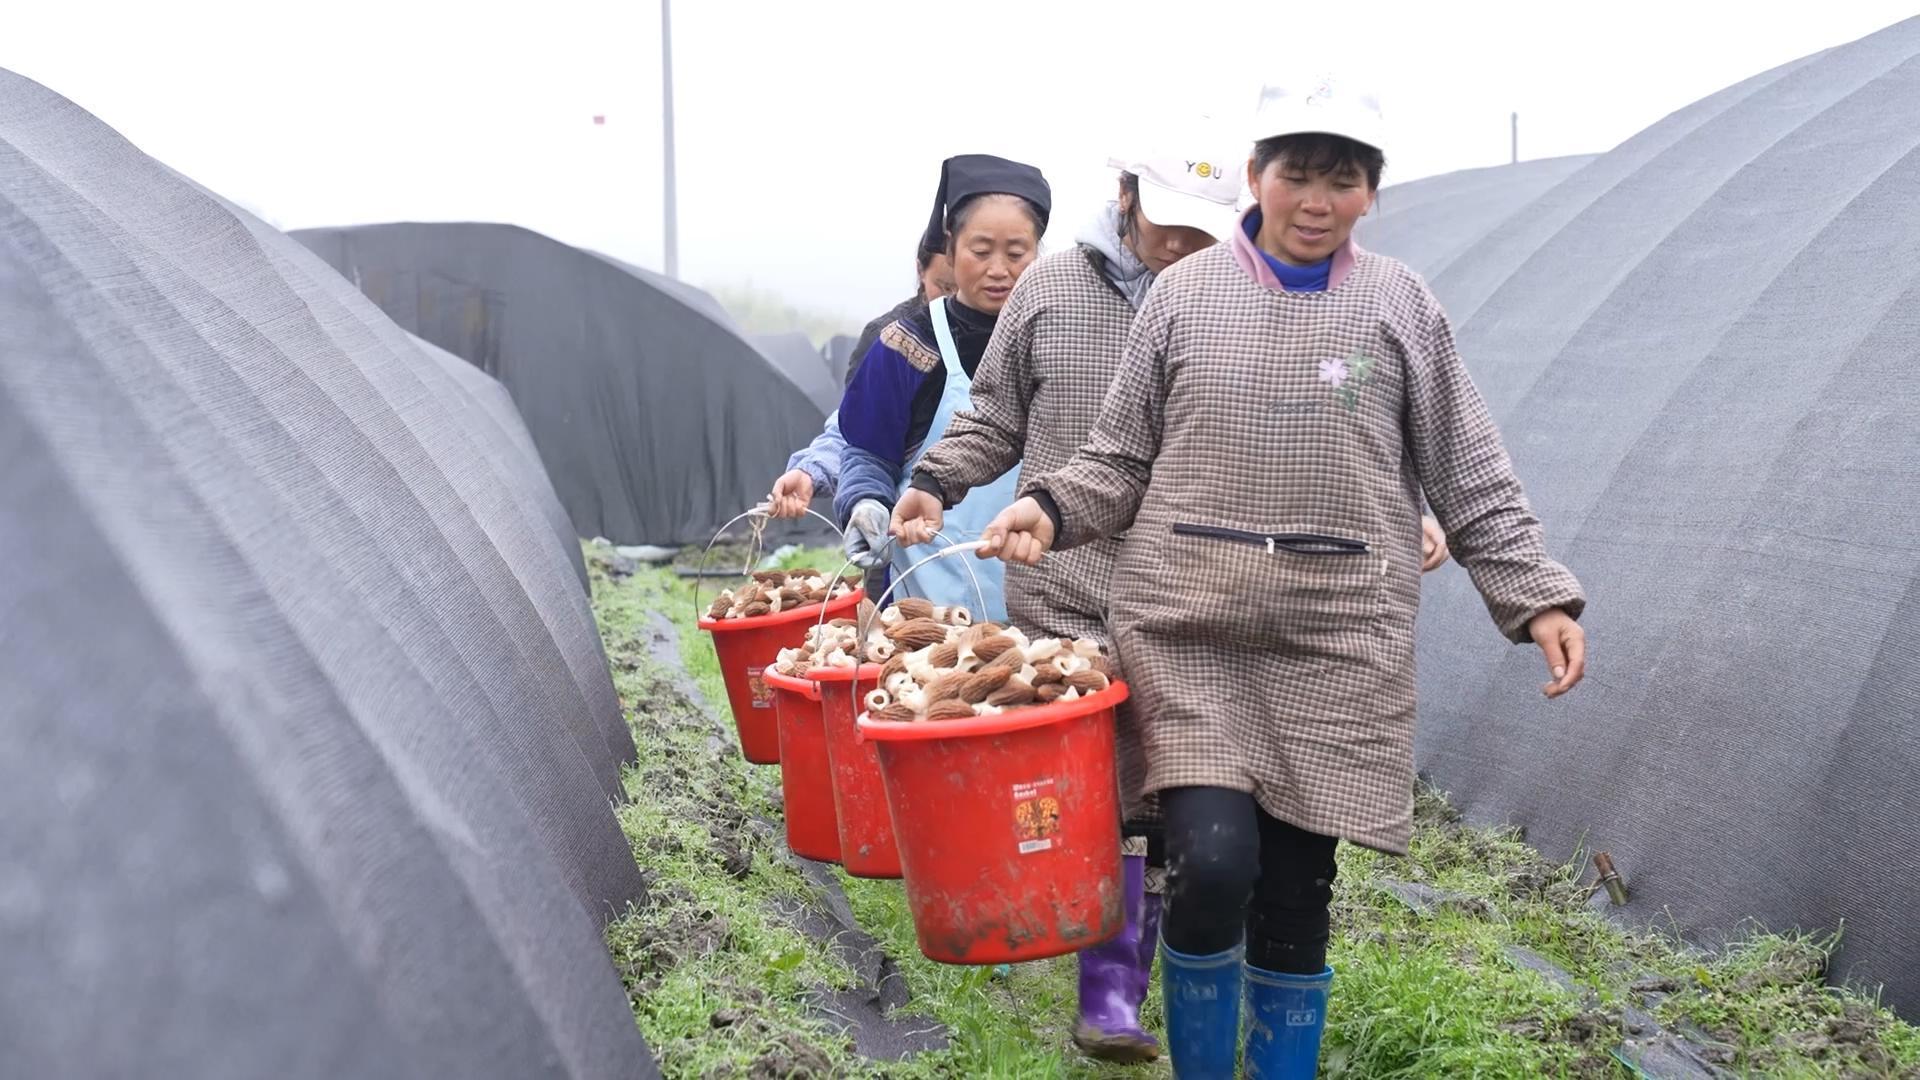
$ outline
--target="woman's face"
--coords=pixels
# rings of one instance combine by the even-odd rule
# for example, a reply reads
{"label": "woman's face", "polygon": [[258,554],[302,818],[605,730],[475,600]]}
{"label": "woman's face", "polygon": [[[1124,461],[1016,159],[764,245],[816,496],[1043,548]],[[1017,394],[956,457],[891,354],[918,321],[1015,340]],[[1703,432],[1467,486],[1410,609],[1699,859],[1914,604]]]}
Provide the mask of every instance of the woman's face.
{"label": "woman's face", "polygon": [[997,313],[1005,303],[1017,279],[1037,254],[1038,238],[1033,221],[1015,196],[988,195],[971,209],[954,239],[953,269],[957,298],[969,307],[987,314]]}
{"label": "woman's face", "polygon": [[924,300],[930,302],[943,296],[950,295],[956,290],[951,259],[943,253],[933,255],[927,267],[920,275],[921,289]]}
{"label": "woman's face", "polygon": [[1260,171],[1249,161],[1249,181],[1262,212],[1259,247],[1292,265],[1310,265],[1327,259],[1347,241],[1357,221],[1370,209],[1374,196],[1364,173],[1355,165],[1335,173],[1311,172],[1278,158]]}
{"label": "woman's face", "polygon": [[[1215,238],[1201,229],[1183,226],[1160,226],[1149,221],[1143,212],[1133,212],[1132,236],[1127,237],[1127,243],[1137,257],[1155,274],[1162,272],[1183,257],[1211,246],[1215,243]],[[1132,194],[1122,193],[1122,214],[1136,210]]]}

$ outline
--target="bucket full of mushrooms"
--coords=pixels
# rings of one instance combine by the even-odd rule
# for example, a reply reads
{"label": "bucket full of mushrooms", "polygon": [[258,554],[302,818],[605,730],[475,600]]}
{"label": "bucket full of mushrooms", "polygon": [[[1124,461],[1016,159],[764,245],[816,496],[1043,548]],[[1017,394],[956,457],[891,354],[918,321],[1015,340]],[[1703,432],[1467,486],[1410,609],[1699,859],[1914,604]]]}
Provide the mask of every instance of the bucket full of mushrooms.
{"label": "bucket full of mushrooms", "polygon": [[700,614],[697,626],[711,635],[745,759],[756,764],[778,764],[780,757],[773,693],[762,674],[784,650],[801,645],[809,628],[824,619],[853,613],[866,597],[856,581],[807,569],[755,572],[744,585],[721,592]]}
{"label": "bucket full of mushrooms", "polygon": [[973,621],[966,609],[907,598],[867,621],[843,620],[830,647],[786,658],[851,683],[863,710],[855,722],[860,739],[875,750],[921,951],[936,961],[971,965],[1021,962],[1074,952],[1110,938],[1121,929],[1120,805],[1115,771],[1114,716],[1128,693],[1097,641],[1029,637],[1015,628]]}

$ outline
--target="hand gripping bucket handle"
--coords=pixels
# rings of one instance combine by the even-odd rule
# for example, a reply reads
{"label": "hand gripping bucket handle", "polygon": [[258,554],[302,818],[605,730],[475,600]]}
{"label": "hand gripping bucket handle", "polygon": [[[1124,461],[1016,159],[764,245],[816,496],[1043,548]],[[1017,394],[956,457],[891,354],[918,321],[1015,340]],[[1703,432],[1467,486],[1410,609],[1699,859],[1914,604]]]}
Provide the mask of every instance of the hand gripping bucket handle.
{"label": "hand gripping bucket handle", "polygon": [[[696,622],[706,615],[699,602],[700,584],[714,547],[730,528],[744,520],[757,517],[746,565],[741,572],[743,577],[751,578],[761,549],[761,533],[770,517],[770,503],[761,503],[723,524],[710,540],[703,552],[693,583],[692,597]],[[808,508],[805,513],[818,519],[844,540],[844,533],[827,517]]]}

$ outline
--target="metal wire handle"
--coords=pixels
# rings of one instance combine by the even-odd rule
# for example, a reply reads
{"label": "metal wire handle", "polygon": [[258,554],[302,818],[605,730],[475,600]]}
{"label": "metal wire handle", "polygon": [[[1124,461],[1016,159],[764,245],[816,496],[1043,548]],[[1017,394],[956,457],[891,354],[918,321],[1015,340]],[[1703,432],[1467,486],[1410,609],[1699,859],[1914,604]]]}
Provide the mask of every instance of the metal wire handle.
{"label": "metal wire handle", "polygon": [[[876,602],[876,609],[882,607],[886,598],[908,577],[930,563],[959,553],[975,551],[985,546],[986,541],[980,540],[958,543],[948,540],[950,546],[920,560],[890,582],[888,587],[882,594],[881,600]],[[971,565],[965,564],[975,589],[978,602],[984,613],[986,602],[977,578],[973,573]],[[946,540],[945,536],[935,533],[936,537]]]}
{"label": "metal wire handle", "polygon": [[[756,516],[761,519],[749,549],[747,565],[741,576],[750,578],[761,548],[760,531],[770,517],[770,503],[762,503],[735,517],[720,527],[704,550],[693,583],[693,599],[696,624],[705,614],[699,603],[700,582],[708,564],[711,552],[720,539],[728,530],[741,521]],[[844,532],[829,518],[809,508],[805,513],[821,520],[844,542],[845,538]],[[829,585],[829,603],[831,599],[831,585]]]}
{"label": "metal wire handle", "polygon": [[[958,554],[976,551],[986,545],[984,539],[957,544],[949,540],[950,546],[918,561],[896,577],[883,592],[880,601],[875,604],[876,617],[884,602],[905,579],[920,569],[937,560]],[[851,682],[851,687],[857,717],[862,711],[859,690],[859,666],[856,665]],[[970,564],[965,564],[983,609],[985,605],[984,595]],[[880,684],[876,677],[876,688]],[[987,618],[983,612],[981,619]],[[864,635],[861,640],[864,645]]]}
{"label": "metal wire handle", "polygon": [[[971,546],[958,544],[943,533],[935,530],[932,538],[945,542],[949,546],[930,558],[914,565],[890,583],[888,589],[883,591],[882,600],[890,596],[897,583],[929,561],[957,549],[973,550],[979,546],[979,542],[972,542]],[[983,589],[971,564],[965,564],[967,573],[974,590],[981,618],[985,618],[986,602]],[[862,626],[856,618],[857,647],[864,653],[866,639],[872,627],[871,621]],[[889,536],[874,554],[878,555],[897,545],[899,537]],[[850,559],[841,566],[835,577],[858,564]],[[827,612],[823,609],[815,628],[825,625]],[[877,618],[884,604],[875,602],[873,618]]]}

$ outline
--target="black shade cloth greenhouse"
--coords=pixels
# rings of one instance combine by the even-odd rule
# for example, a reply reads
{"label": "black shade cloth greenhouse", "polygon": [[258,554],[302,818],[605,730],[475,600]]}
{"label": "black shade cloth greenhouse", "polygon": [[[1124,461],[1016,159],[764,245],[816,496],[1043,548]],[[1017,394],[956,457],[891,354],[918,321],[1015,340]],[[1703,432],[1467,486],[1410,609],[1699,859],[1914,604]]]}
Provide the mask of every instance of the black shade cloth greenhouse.
{"label": "black shade cloth greenhouse", "polygon": [[752,335],[751,341],[777,368],[799,387],[824,415],[838,408],[843,389],[831,367],[829,358],[812,345],[806,335],[796,331],[781,333]]}
{"label": "black shade cloth greenhouse", "polygon": [[[850,381],[847,375],[853,350],[858,340],[857,336],[842,334],[835,334],[822,347],[821,351],[835,386],[843,387]],[[838,396],[833,404],[836,409],[838,405]]]}
{"label": "black shade cloth greenhouse", "polygon": [[[1750,917],[1773,929],[1844,930],[1832,977],[1886,988],[1886,1001],[1912,1018],[1920,1008],[1920,659],[1920,382],[1920,19],[1749,79],[1679,111],[1496,217],[1498,223],[1462,252],[1401,242],[1451,313],[1462,352],[1503,433],[1554,551],[1590,590],[1591,671],[1584,686],[1559,703],[1541,698],[1545,672],[1536,649],[1503,647],[1466,575],[1455,566],[1427,578],[1420,630],[1420,765],[1476,819],[1519,823],[1550,854],[1607,849],[1632,889],[1631,913],[1713,938],[1741,932]],[[1439,269],[1420,266],[1420,250],[1442,253]]]}
{"label": "black shade cloth greenhouse", "polygon": [[0,70],[0,551],[0,1050],[7,1076],[280,1077],[624,1077],[657,1075],[599,933],[606,919],[645,892],[612,810],[620,762],[633,756],[570,547],[551,514],[552,494],[491,384],[449,371],[306,249],[155,162],[77,106],[31,81]]}
{"label": "black shade cloth greenhouse", "polygon": [[450,395],[444,400],[449,407],[470,409],[462,425],[479,442],[497,471],[519,489],[520,498],[550,525],[584,590],[589,587],[584,557],[570,521],[555,494],[532,439],[504,387],[468,362],[415,336],[413,342],[438,364],[445,373],[468,392],[466,396]]}
{"label": "black shade cloth greenhouse", "polygon": [[695,305],[690,288],[664,286],[645,273],[513,225],[457,224],[385,224],[291,233],[342,273],[402,327],[478,366],[508,388],[578,534],[629,544],[703,543],[726,521],[764,499],[790,454],[818,434],[826,413],[720,314]]}

